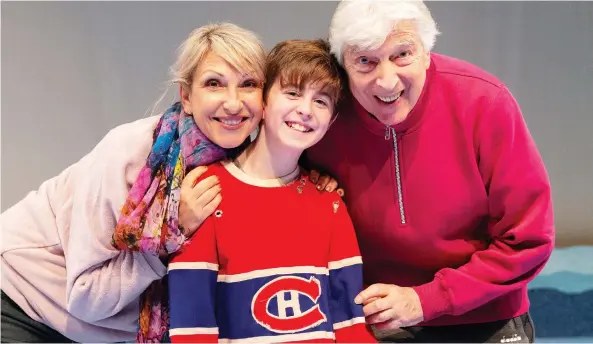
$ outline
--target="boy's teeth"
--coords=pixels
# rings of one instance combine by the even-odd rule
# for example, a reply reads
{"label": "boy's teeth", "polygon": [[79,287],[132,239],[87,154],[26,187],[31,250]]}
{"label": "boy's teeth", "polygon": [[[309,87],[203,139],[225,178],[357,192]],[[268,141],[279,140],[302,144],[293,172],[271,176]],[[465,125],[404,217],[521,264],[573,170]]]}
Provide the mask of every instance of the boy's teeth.
{"label": "boy's teeth", "polygon": [[308,129],[304,126],[300,124],[296,123],[293,123],[291,122],[287,124],[294,129],[302,132],[306,132]]}
{"label": "boy's teeth", "polygon": [[235,120],[225,119],[221,118],[220,120],[223,124],[228,125],[237,125],[242,122],[241,121],[240,119]]}

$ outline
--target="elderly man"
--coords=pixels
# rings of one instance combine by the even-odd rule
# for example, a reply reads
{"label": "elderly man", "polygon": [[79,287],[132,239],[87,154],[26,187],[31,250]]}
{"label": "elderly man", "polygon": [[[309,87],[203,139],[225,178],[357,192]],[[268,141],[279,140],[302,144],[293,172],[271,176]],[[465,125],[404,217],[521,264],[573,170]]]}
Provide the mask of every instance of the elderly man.
{"label": "elderly man", "polygon": [[[421,1],[355,1],[341,1],[336,10],[330,26],[330,41],[333,53],[346,71],[351,93],[343,102],[338,118],[322,141],[307,152],[309,165],[336,178],[345,190],[345,199],[357,230],[365,267],[364,278],[368,287],[358,295],[355,301],[363,304],[367,321],[382,333],[389,333],[387,340],[414,342],[533,342],[534,332],[530,317],[527,284],[543,267],[553,250],[554,230],[550,183],[543,163],[516,101],[502,82],[478,67],[463,61],[431,52],[438,30],[427,7]],[[328,182],[319,180],[320,187]]]}

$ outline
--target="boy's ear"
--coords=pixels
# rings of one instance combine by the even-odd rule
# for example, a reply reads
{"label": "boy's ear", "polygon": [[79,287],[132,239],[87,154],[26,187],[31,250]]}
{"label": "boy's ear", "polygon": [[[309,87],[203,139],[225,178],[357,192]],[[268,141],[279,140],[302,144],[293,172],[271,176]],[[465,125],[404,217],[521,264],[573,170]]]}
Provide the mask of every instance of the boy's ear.
{"label": "boy's ear", "polygon": [[264,107],[267,105],[267,99],[269,94],[269,90],[265,90],[268,92],[263,92],[262,97],[262,99]]}
{"label": "boy's ear", "polygon": [[331,127],[331,126],[336,120],[339,114],[339,112],[336,112],[332,119],[331,120],[329,124],[328,128]]}

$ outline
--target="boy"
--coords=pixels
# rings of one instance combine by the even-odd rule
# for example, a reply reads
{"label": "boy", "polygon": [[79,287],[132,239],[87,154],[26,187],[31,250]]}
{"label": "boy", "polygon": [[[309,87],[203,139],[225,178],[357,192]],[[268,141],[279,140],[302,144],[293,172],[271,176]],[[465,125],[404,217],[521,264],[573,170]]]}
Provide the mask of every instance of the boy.
{"label": "boy", "polygon": [[366,324],[361,305],[354,304],[354,298],[362,289],[362,263],[354,230],[346,208],[336,193],[325,193],[316,189],[297,164],[302,152],[319,141],[335,118],[335,110],[342,88],[338,65],[330,54],[328,45],[320,40],[294,40],[280,43],[268,54],[266,81],[263,94],[265,105],[263,119],[257,139],[235,159],[213,164],[200,178],[216,175],[224,192],[223,199],[214,214],[205,221],[194,236],[172,259],[169,265],[169,283],[171,324],[170,335],[172,342],[254,341],[259,342],[376,342]]}

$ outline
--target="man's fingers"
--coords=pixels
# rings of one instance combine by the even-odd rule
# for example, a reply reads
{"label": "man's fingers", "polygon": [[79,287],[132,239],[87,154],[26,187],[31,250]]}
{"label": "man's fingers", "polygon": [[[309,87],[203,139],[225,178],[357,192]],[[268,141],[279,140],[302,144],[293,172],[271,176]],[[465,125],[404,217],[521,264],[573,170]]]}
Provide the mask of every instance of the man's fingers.
{"label": "man's fingers", "polygon": [[318,190],[324,190],[327,185],[328,184],[330,179],[329,176],[325,175],[321,176],[321,178],[320,176],[316,186]]}
{"label": "man's fingers", "polygon": [[366,316],[366,323],[369,324],[378,324],[393,320],[393,318],[394,314],[392,309],[391,308],[383,311]]}
{"label": "man's fingers", "polygon": [[182,181],[181,187],[184,188],[189,188],[193,187],[197,183],[197,179],[205,172],[206,172],[207,168],[206,166],[198,166],[190,171],[184,178]]}
{"label": "man's fingers", "polygon": [[213,175],[206,178],[200,181],[194,186],[191,194],[194,199],[199,199],[201,195],[202,195],[208,190],[212,188],[219,183],[219,181],[218,177]]}
{"label": "man's fingers", "polygon": [[382,331],[391,330],[395,330],[400,328],[404,326],[399,319],[394,319],[379,323],[375,323],[375,328],[378,330]]}
{"label": "man's fingers", "polygon": [[335,179],[331,179],[326,186],[325,189],[328,192],[332,192],[337,188],[338,184],[336,180]]}
{"label": "man's fingers", "polygon": [[[221,188],[222,187],[218,184],[213,186],[198,196],[196,203],[197,206],[200,207],[205,208],[208,204],[212,202],[217,195],[220,194]],[[208,216],[209,214],[204,216],[204,218]]]}
{"label": "man's fingers", "polygon": [[361,304],[366,305],[376,300],[380,299],[380,297],[372,297],[367,299]]}
{"label": "man's fingers", "polygon": [[318,171],[314,170],[311,170],[309,177],[309,180],[313,183],[317,183],[318,180],[320,175]]}
{"label": "man's fingers", "polygon": [[[381,298],[374,301],[363,306],[363,311],[366,317],[388,310],[392,307],[391,306],[388,299],[386,298]],[[384,321],[386,320],[381,320]]]}
{"label": "man's fingers", "polygon": [[370,286],[364,290],[359,293],[354,299],[355,303],[360,304],[367,303],[367,299],[375,297],[376,298],[381,298],[387,295],[389,291],[388,285],[384,284],[377,283]]}
{"label": "man's fingers", "polygon": [[340,197],[343,197],[344,195],[344,190],[342,188],[338,188],[336,191]]}

